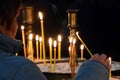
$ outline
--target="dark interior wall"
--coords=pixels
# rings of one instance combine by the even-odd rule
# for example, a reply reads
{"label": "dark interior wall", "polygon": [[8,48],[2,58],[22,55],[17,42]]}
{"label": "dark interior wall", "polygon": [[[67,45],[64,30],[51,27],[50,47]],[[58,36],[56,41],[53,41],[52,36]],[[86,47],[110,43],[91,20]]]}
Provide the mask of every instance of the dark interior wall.
{"label": "dark interior wall", "polygon": [[[65,0],[66,1],[62,0],[25,0],[24,3],[24,5],[29,5],[34,7],[35,11],[34,10],[35,18],[35,23],[33,24],[34,28],[33,29],[35,33],[40,33],[39,26],[39,20],[37,16],[36,16],[39,9],[45,13],[45,24],[46,39],[50,36],[56,38],[57,34],[62,34],[64,39],[63,40],[63,53],[69,53],[68,52],[68,44],[69,46],[68,40],[69,30],[67,27],[67,14],[66,10],[69,9],[77,9],[79,10],[77,18],[78,20],[78,25],[79,25],[77,29],[80,33],[81,37],[93,54],[98,53],[105,53],[110,56],[113,57],[113,60],[117,60],[120,61],[120,53],[119,48],[120,42],[119,33],[120,35],[120,30],[118,29],[120,25],[120,1],[118,0],[69,0],[71,1]],[[85,51],[87,55],[87,53],[89,52]],[[78,50],[78,53],[79,55],[79,51]],[[63,54],[64,57],[65,54]],[[77,49],[79,50],[79,48]]]}

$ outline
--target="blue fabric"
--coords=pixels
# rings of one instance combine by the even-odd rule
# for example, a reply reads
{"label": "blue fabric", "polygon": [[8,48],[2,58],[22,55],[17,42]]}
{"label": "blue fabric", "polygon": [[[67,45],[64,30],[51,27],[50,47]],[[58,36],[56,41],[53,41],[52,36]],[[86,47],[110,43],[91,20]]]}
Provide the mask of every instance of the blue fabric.
{"label": "blue fabric", "polygon": [[109,80],[109,71],[107,67],[101,63],[97,61],[92,60],[88,60],[84,62],[80,67],[75,77],[75,80]]}
{"label": "blue fabric", "polygon": [[5,35],[0,33],[0,80],[47,80],[46,78],[35,64],[31,61],[21,56],[14,56],[13,54],[21,50],[22,49],[22,45],[21,42],[10,38]]}

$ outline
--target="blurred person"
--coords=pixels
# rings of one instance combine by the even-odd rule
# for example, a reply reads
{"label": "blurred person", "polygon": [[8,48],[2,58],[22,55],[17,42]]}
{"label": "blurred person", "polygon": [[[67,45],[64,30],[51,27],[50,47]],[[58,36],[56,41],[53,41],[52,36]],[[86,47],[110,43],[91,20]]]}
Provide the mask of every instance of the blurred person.
{"label": "blurred person", "polygon": [[22,50],[22,43],[20,41],[16,40],[15,39],[16,33],[18,28],[17,19],[19,15],[20,11],[22,7],[22,3],[21,0],[0,0],[0,80],[47,80],[45,76],[44,76],[36,65],[31,61],[21,56],[15,56],[15,52],[16,53]]}

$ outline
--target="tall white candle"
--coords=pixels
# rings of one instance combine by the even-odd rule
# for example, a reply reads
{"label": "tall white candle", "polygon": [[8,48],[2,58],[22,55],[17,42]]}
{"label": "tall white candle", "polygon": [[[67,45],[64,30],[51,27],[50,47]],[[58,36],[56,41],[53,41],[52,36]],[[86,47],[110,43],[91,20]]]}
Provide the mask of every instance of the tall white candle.
{"label": "tall white candle", "polygon": [[46,56],[45,47],[45,43],[44,30],[43,20],[43,16],[42,12],[39,12],[39,16],[41,25],[41,28],[42,40],[43,52],[44,64],[46,64]]}
{"label": "tall white candle", "polygon": [[61,35],[58,35],[58,58],[60,61],[61,57],[61,43],[62,39]]}
{"label": "tall white candle", "polygon": [[31,33],[29,34],[28,45],[28,49],[27,47],[29,56],[27,57],[30,57],[31,60],[34,61],[34,53],[33,44],[32,39],[33,41],[33,34]]}
{"label": "tall white candle", "polygon": [[54,40],[54,72],[56,69],[56,52],[57,42],[58,41]]}
{"label": "tall white candle", "polygon": [[84,45],[82,44],[80,45],[81,55],[81,60],[85,59],[83,57],[83,53]]}
{"label": "tall white candle", "polygon": [[26,46],[25,37],[24,30],[24,26],[22,24],[21,28],[22,36],[23,47],[24,51],[24,56],[26,59]]}
{"label": "tall white candle", "polygon": [[36,35],[36,48],[37,60],[39,59],[39,54],[38,43],[39,37],[40,36]]}
{"label": "tall white candle", "polygon": [[42,53],[43,55],[42,50],[42,37],[39,38],[40,44],[40,60],[42,60],[42,55],[43,57]]}
{"label": "tall white candle", "polygon": [[52,70],[52,38],[49,38],[49,46],[50,58],[50,73]]}

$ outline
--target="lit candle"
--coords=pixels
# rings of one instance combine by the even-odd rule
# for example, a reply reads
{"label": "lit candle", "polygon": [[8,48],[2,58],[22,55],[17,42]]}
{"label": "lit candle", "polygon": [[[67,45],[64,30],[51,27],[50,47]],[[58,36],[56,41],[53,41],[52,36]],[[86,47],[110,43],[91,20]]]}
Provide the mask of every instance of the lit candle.
{"label": "lit candle", "polygon": [[78,38],[87,50],[91,56],[92,58],[93,56],[91,52],[83,41],[79,35],[79,32],[76,32],[76,34]]}
{"label": "lit candle", "polygon": [[33,38],[33,34],[31,32],[29,35],[28,46],[27,50],[28,48],[28,53],[31,60],[34,61],[34,52],[32,40]]}
{"label": "lit candle", "polygon": [[42,37],[39,38],[40,44],[40,60],[42,60],[42,53],[43,55],[42,50]]}
{"label": "lit candle", "polygon": [[37,60],[39,59],[39,54],[38,43],[39,37],[40,36],[36,35],[36,48]]}
{"label": "lit candle", "polygon": [[61,43],[62,39],[61,35],[58,35],[58,58],[60,61],[61,57]]}
{"label": "lit candle", "polygon": [[49,46],[50,58],[50,71],[52,71],[52,38],[49,38]]}
{"label": "lit candle", "polygon": [[84,45],[82,44],[80,45],[81,55],[81,60],[85,59],[83,57],[83,53]]}
{"label": "lit candle", "polygon": [[43,52],[44,64],[46,64],[46,59],[45,46],[45,42],[44,31],[43,20],[43,16],[41,12],[39,12],[39,16],[41,25],[41,28],[42,40]]}
{"label": "lit candle", "polygon": [[57,42],[58,41],[54,40],[54,72],[56,69],[56,52]]}
{"label": "lit candle", "polygon": [[[112,58],[111,57],[107,58],[109,59],[109,63],[111,66],[112,62]],[[112,77],[111,68],[110,71],[109,77],[111,78]]]}
{"label": "lit candle", "polygon": [[24,57],[26,57],[26,48],[25,37],[24,30],[24,26],[22,24],[21,28],[22,36],[22,40],[24,48],[23,47],[24,51]]}

